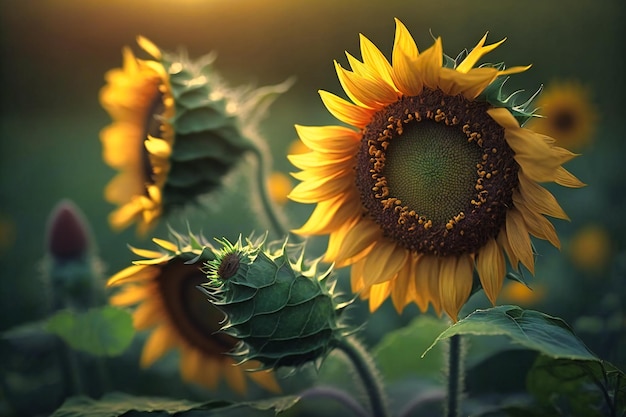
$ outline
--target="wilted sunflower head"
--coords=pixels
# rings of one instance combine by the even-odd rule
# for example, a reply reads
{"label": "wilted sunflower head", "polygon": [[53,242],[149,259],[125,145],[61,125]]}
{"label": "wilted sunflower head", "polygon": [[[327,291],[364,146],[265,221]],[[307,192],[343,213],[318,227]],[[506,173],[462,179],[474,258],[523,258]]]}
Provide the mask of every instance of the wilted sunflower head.
{"label": "wilted sunflower head", "polygon": [[110,223],[116,229],[122,229],[137,221],[139,233],[144,233],[157,223],[158,218],[174,209],[196,201],[197,197],[211,193],[219,188],[225,177],[249,150],[257,147],[250,137],[272,99],[290,87],[292,80],[277,85],[238,91],[228,89],[212,68],[214,55],[208,55],[196,61],[189,60],[185,53],[173,54],[161,50],[145,38],[139,36],[138,43],[151,59],[138,59],[129,48],[125,48],[123,67],[110,70],[106,75],[107,84],[100,91],[100,101],[114,121],[101,132],[104,161],[120,173],[106,186],[105,195],[107,200],[119,206],[110,216]]}
{"label": "wilted sunflower head", "polygon": [[486,36],[470,51],[464,51],[454,59],[444,54],[441,37],[421,53],[404,25],[396,19],[396,33],[391,62],[365,37],[361,36],[361,61],[347,53],[350,71],[335,63],[338,76],[349,101],[321,90],[321,98],[332,115],[349,126],[296,127],[301,140],[313,151],[302,155],[290,155],[291,162],[302,171],[293,175],[301,181],[289,195],[294,201],[318,204],[309,221],[295,232],[306,235],[330,234],[326,258],[340,266],[351,265],[352,289],[370,300],[370,307],[373,311],[390,295],[398,311],[412,301],[425,311],[431,303],[437,312],[443,310],[454,320],[474,288],[474,270],[478,271],[478,280],[491,302],[495,303],[506,272],[504,252],[515,270],[520,262],[534,272],[534,256],[529,233],[559,246],[559,241],[553,226],[544,215],[565,219],[565,214],[553,196],[539,182],[553,182],[570,187],[581,187],[582,183],[561,166],[575,154],[554,145],[553,139],[521,127],[533,114],[527,108],[532,100],[519,104],[513,96],[505,96],[502,88],[507,75],[526,71],[529,67],[505,68],[504,64],[475,64],[504,41],[485,46]]}
{"label": "wilted sunflower head", "polygon": [[540,109],[542,117],[534,118],[529,122],[528,127],[537,132],[552,137],[556,140],[557,145],[579,150],[592,141],[598,115],[590,96],[590,90],[577,81],[561,81],[550,84],[536,102],[536,106]]}
{"label": "wilted sunflower head", "polygon": [[187,238],[176,235],[176,243],[164,240],[153,239],[162,249],[158,251],[132,248],[134,253],[145,258],[109,278],[108,286],[122,286],[121,290],[110,298],[110,304],[118,306],[131,306],[139,304],[133,314],[134,327],[138,330],[150,329],[151,333],[145,344],[141,357],[141,367],[148,367],[170,350],[176,348],[180,350],[181,357],[180,370],[183,379],[213,389],[223,376],[231,388],[240,394],[246,391],[246,375],[264,388],[274,392],[281,391],[272,373],[264,372],[246,372],[260,366],[255,362],[238,365],[228,353],[235,347],[238,341],[231,336],[218,332],[224,320],[224,314],[207,300],[197,287],[208,280],[201,270],[202,260],[206,261],[212,252],[206,240],[191,235]]}

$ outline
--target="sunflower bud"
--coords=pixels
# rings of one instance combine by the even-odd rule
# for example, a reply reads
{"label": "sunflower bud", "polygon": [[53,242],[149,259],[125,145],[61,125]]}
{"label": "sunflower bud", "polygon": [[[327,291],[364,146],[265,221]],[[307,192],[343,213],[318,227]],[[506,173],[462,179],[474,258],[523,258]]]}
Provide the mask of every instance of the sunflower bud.
{"label": "sunflower bud", "polygon": [[95,252],[89,225],[80,209],[71,200],[63,200],[56,205],[49,218],[47,230],[46,243],[47,253],[43,263],[43,278],[49,289],[49,297],[50,307],[53,311],[63,308],[71,308],[79,310],[84,310],[103,303],[103,284],[101,270],[101,263]]}
{"label": "sunflower bud", "polygon": [[209,283],[204,286],[206,293],[214,304],[226,314],[227,319],[221,330],[241,341],[232,353],[242,361],[257,360],[266,368],[275,368],[283,366],[298,366],[324,357],[332,349],[332,340],[347,331],[340,318],[340,313],[351,301],[340,303],[333,292],[335,281],[331,276],[332,268],[324,272],[318,273],[318,260],[305,264],[302,245],[288,245],[286,240],[276,249],[266,248],[263,241],[255,244],[249,240],[243,246],[241,238],[233,245],[226,240],[219,241],[224,247],[216,252],[216,259],[207,263]]}

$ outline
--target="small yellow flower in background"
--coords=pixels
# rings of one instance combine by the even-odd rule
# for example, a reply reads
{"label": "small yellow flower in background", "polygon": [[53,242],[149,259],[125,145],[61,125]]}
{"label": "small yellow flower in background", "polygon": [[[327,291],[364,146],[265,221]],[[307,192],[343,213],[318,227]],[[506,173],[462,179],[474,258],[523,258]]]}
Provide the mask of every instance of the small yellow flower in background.
{"label": "small yellow flower in background", "polygon": [[139,36],[138,42],[142,49],[152,57],[148,60],[138,59],[128,47],[123,50],[123,66],[109,71],[105,76],[107,83],[100,92],[100,102],[114,121],[101,132],[104,161],[120,173],[105,187],[105,199],[119,207],[109,216],[111,227],[121,230],[136,222],[140,234],[145,234],[164,215],[218,189],[226,176],[243,157],[246,152],[257,149],[255,134],[257,125],[273,99],[288,89],[292,80],[273,86],[267,86],[256,89],[231,90],[226,87],[211,66],[215,56],[209,55],[192,62],[185,54],[175,55],[162,51],[147,39]]}
{"label": "small yellow flower in background", "polygon": [[506,68],[501,64],[476,66],[481,57],[499,46],[503,41],[485,46],[486,36],[469,52],[464,51],[455,59],[444,55],[441,38],[437,38],[433,46],[420,52],[405,26],[396,19],[396,32],[391,62],[364,36],[360,37],[362,61],[347,53],[351,71],[335,63],[337,74],[349,101],[320,90],[321,99],[331,114],[349,126],[296,127],[300,138],[312,152],[288,157],[301,171],[293,175],[300,181],[289,197],[298,202],[317,205],[308,221],[294,232],[304,235],[330,235],[325,259],[341,267],[351,265],[352,290],[368,298],[372,312],[389,296],[399,312],[409,303],[415,302],[424,312],[431,304],[439,314],[443,309],[454,321],[472,291],[474,268],[488,298],[494,304],[506,272],[505,253],[514,269],[521,263],[534,274],[534,256],[529,234],[560,247],[554,227],[545,216],[568,219],[553,195],[538,183],[553,182],[568,187],[580,187],[584,185],[562,166],[576,155],[555,145],[553,139],[521,127],[533,115],[527,108],[532,100],[519,104],[502,92],[505,75],[526,71],[529,67]]}
{"label": "small yellow flower in background", "polygon": [[607,230],[603,226],[591,224],[583,227],[575,234],[569,243],[568,253],[573,264],[578,268],[584,271],[591,272],[598,272],[603,270],[607,265],[612,253],[612,246],[611,239]]}
{"label": "small yellow flower in background", "polygon": [[225,378],[229,386],[242,395],[246,390],[246,375],[264,388],[273,392],[279,392],[280,388],[271,372],[247,372],[260,367],[253,361],[237,366],[235,360],[226,353],[231,351],[238,342],[235,338],[219,332],[225,317],[196,287],[207,281],[206,275],[200,270],[201,263],[185,263],[203,254],[202,247],[194,236],[191,243],[179,238],[179,244],[159,239],[153,239],[163,250],[156,251],[132,248],[134,253],[147,259],[139,261],[109,278],[107,286],[122,286],[121,291],[111,297],[110,304],[117,306],[131,306],[139,304],[133,314],[133,325],[138,330],[150,329],[151,333],[144,346],[141,358],[141,367],[148,367],[170,350],[176,348],[180,350],[181,357],[180,370],[183,379],[212,389],[216,387],[221,378]]}
{"label": "small yellow flower in background", "polygon": [[531,289],[523,284],[515,281],[512,281],[503,286],[501,297],[503,302],[516,304],[527,307],[536,304],[544,298],[546,294],[546,288],[538,284]]}
{"label": "small yellow flower in background", "polygon": [[292,184],[292,180],[285,174],[281,172],[273,172],[268,178],[268,187],[270,196],[274,202],[283,206],[288,200],[287,196],[291,191],[293,187]]}
{"label": "small yellow flower in background", "polygon": [[538,99],[536,104],[543,117],[539,118],[532,118],[527,127],[539,133],[555,138],[557,145],[576,150],[581,149],[592,141],[597,121],[597,112],[590,98],[590,90],[577,81],[559,81],[550,84]]}

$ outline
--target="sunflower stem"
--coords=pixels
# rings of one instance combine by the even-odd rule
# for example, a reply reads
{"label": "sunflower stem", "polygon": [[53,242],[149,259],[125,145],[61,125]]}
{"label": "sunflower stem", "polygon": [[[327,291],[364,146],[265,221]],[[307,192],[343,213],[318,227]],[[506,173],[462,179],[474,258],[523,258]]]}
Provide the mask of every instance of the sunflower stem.
{"label": "sunflower stem", "polygon": [[448,364],[447,398],[445,416],[448,417],[460,417],[460,408],[461,396],[463,391],[464,375],[462,340],[460,335],[456,334],[449,338],[448,355]]}
{"label": "sunflower stem", "polygon": [[273,202],[269,194],[267,179],[268,178],[267,165],[269,166],[267,153],[260,149],[258,146],[252,146],[251,150],[257,159],[257,172],[256,176],[258,193],[261,200],[262,208],[269,221],[271,228],[277,237],[283,237],[288,235],[288,229],[283,222],[276,206]]}
{"label": "sunflower stem", "polygon": [[378,417],[388,417],[389,415],[387,408],[382,381],[371,356],[367,351],[354,337],[348,336],[339,336],[333,340],[334,347],[342,351],[350,360],[361,379],[365,387],[371,406],[373,416]]}

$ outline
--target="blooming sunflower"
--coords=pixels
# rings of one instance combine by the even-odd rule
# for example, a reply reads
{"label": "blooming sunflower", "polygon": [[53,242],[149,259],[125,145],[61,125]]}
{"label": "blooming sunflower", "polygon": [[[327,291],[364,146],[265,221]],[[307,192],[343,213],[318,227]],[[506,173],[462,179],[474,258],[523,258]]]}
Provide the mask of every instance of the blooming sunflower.
{"label": "blooming sunflower", "polygon": [[289,88],[291,80],[272,86],[235,91],[227,88],[212,68],[213,54],[192,62],[185,54],[176,55],[164,52],[144,37],[138,37],[137,42],[152,59],[138,59],[128,47],[123,49],[123,66],[109,71],[105,76],[107,83],[100,92],[100,102],[114,121],[102,130],[103,157],[106,163],[121,172],[105,187],[105,199],[119,206],[108,218],[113,228],[122,230],[137,221],[139,233],[144,234],[163,215],[219,188],[224,178],[248,150],[257,150],[257,145],[251,137],[272,99]]}
{"label": "blooming sunflower", "polygon": [[576,149],[580,149],[589,143],[592,138],[597,118],[597,113],[589,97],[589,90],[577,81],[562,82],[556,82],[548,86],[545,91],[538,99],[536,104],[541,110],[543,117],[534,119],[527,126],[536,132],[553,137],[558,145]]}
{"label": "blooming sunflower", "polygon": [[391,63],[364,35],[360,39],[362,61],[347,53],[351,71],[335,63],[339,80],[351,102],[321,90],[322,101],[333,116],[350,126],[296,127],[300,138],[312,152],[288,157],[301,171],[293,174],[300,182],[289,196],[300,203],[318,203],[309,220],[294,232],[305,235],[330,235],[325,259],[340,267],[350,265],[352,289],[369,299],[372,312],[390,295],[398,312],[413,301],[424,311],[432,304],[439,315],[443,309],[454,321],[475,286],[473,270],[478,271],[477,285],[481,285],[491,302],[495,303],[506,273],[505,252],[513,268],[518,269],[519,262],[534,273],[534,260],[530,234],[559,246],[559,240],[552,224],[544,215],[568,219],[552,194],[538,183],[553,182],[570,188],[584,185],[561,165],[576,155],[555,145],[553,139],[520,126],[533,115],[526,109],[530,102],[516,104],[513,96],[504,96],[502,90],[506,75],[526,71],[529,67],[505,68],[503,64],[485,64],[474,68],[480,58],[504,41],[485,46],[486,34],[470,52],[464,51],[454,59],[443,54],[441,38],[437,38],[431,47],[421,53],[404,25],[396,19],[396,32]]}
{"label": "blooming sunflower", "polygon": [[142,367],[148,367],[172,348],[180,348],[181,356],[180,370],[183,379],[211,388],[215,388],[222,374],[231,388],[239,393],[244,393],[246,389],[246,375],[266,389],[277,393],[280,389],[272,373],[266,372],[245,372],[260,368],[260,363],[252,361],[238,366],[232,357],[226,354],[236,346],[238,340],[228,335],[218,332],[221,328],[224,317],[223,313],[210,303],[196,287],[207,280],[206,276],[192,260],[201,258],[204,248],[194,236],[187,240],[178,236],[178,244],[165,240],[153,239],[164,251],[156,251],[132,248],[134,253],[147,259],[135,261],[133,265],[117,273],[108,280],[107,286],[123,286],[122,290],[110,298],[110,304],[118,306],[130,306],[139,304],[133,314],[133,325],[138,330],[153,329],[142,351],[140,363]]}

